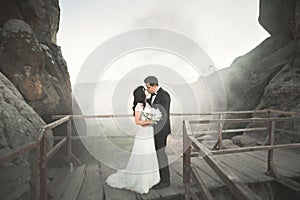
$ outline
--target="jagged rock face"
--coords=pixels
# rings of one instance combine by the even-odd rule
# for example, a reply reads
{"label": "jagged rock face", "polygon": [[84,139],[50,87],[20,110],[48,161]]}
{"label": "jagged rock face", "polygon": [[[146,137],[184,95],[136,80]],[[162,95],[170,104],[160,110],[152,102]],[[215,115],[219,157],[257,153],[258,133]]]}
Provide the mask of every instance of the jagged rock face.
{"label": "jagged rock face", "polygon": [[300,2],[296,0],[261,0],[260,2],[259,21],[262,26],[269,32],[271,36],[282,35],[296,38],[300,37],[300,12],[299,5],[300,7]]}
{"label": "jagged rock face", "polygon": [[[294,28],[294,35],[288,34],[288,29],[285,29],[282,20],[277,20],[275,16],[274,18],[269,17],[275,15],[274,12],[281,14],[285,20],[290,19],[294,19],[296,24],[300,24],[300,19],[298,15],[300,12],[300,1],[286,0],[288,1],[278,1],[260,0],[260,23],[270,32],[271,36],[264,41],[254,49],[248,53],[234,60],[230,67],[207,77],[208,82],[215,79],[217,73],[222,77],[227,98],[227,110],[248,110],[270,108],[285,110],[299,111],[299,104],[300,94],[298,91],[298,86],[300,82],[299,72],[300,64],[300,59],[299,40],[297,36],[300,32],[296,33]],[[216,86],[215,93],[222,90],[223,85],[220,87]]]}
{"label": "jagged rock face", "polygon": [[260,102],[256,108],[259,109],[265,109],[267,104],[269,107],[273,107],[280,110],[285,110],[299,112],[300,110],[300,86],[299,88],[300,80],[300,67],[292,67],[290,63],[287,63],[270,81],[266,87],[263,95]]}
{"label": "jagged rock face", "polygon": [[[26,144],[37,139],[38,135],[38,130],[47,122],[53,121],[52,115],[61,114],[72,114],[72,109],[71,86],[67,66],[60,49],[56,44],[56,34],[58,29],[59,19],[59,13],[58,0],[2,0],[0,3],[0,119],[0,158],[21,145]],[[24,156],[21,156],[13,161],[0,166],[0,196],[9,199],[31,199],[29,194],[30,184],[29,153]],[[76,155],[85,151],[82,144],[78,141],[73,143],[74,148],[72,152]],[[60,159],[51,158],[50,162],[62,164],[64,160],[62,149],[57,155]],[[60,135],[66,135],[66,125],[55,128],[55,134]],[[53,146],[53,139],[52,132],[47,133],[48,149]],[[74,130],[73,134],[77,135]]]}
{"label": "jagged rock face", "polygon": [[[230,67],[207,77],[207,80],[212,82],[219,74],[222,77],[224,85],[215,87],[214,93],[218,94],[224,87],[226,92],[227,110],[244,110],[273,109],[300,112],[300,28],[300,1],[292,0],[283,1],[279,0],[260,0],[260,12],[259,21],[264,28],[272,35],[254,49],[248,53],[234,60]],[[275,143],[281,143],[300,142],[300,137],[276,134]],[[293,122],[285,122],[283,123],[278,123],[276,127],[294,131],[300,131],[299,123]],[[248,126],[255,126],[252,124],[242,124],[238,125],[224,124],[228,127],[236,128]],[[266,137],[259,133],[250,135],[263,142]],[[226,115],[227,119],[233,117],[232,115]],[[287,26],[292,21],[293,26]]]}
{"label": "jagged rock face", "polygon": [[0,32],[0,69],[14,84],[21,93],[27,103],[31,105],[35,111],[47,121],[50,121],[50,116],[56,114],[66,114],[71,113],[71,106],[72,102],[71,97],[71,87],[66,64],[61,54],[60,48],[53,44],[49,43],[40,43],[30,26],[21,20],[12,19],[5,23]]}
{"label": "jagged rock face", "polygon": [[[264,93],[265,89],[270,83],[274,76],[278,73],[283,69],[286,64],[292,63],[294,52],[294,43],[290,39],[283,37],[277,36],[279,37],[271,37],[267,39],[263,42],[256,48],[247,54],[235,60],[231,66],[231,74],[236,74],[236,76],[240,77],[236,80],[243,80],[238,82],[232,81],[232,84],[225,84],[227,87],[227,92],[229,101],[232,105],[228,104],[230,110],[252,110],[256,108],[260,101]],[[237,84],[240,88],[236,90]],[[265,107],[269,107],[269,105],[265,105]],[[227,80],[225,77],[225,81]]]}
{"label": "jagged rock face", "polygon": [[2,29],[0,29],[0,71],[4,74],[16,85],[25,99],[42,117],[47,122],[52,121],[51,115],[56,114],[70,114],[72,101],[71,98],[71,88],[67,66],[62,56],[60,48],[56,44],[56,36],[59,25],[60,9],[58,4],[58,0],[2,0],[0,3],[0,25]]}
{"label": "jagged rock face", "polygon": [[[0,157],[1,157],[21,146],[37,140],[39,133],[39,128],[46,124],[40,117],[24,100],[22,96],[12,83],[0,72],[0,114],[1,118],[0,125]],[[1,197],[5,197],[8,199],[18,199],[21,194],[28,191],[30,182],[30,171],[29,154],[25,154],[10,162],[5,163],[4,165],[0,166],[0,191]],[[47,132],[47,143],[48,149],[53,146],[53,137],[52,132]]]}
{"label": "jagged rock face", "polygon": [[56,43],[56,34],[58,30],[59,24],[60,8],[59,10],[58,0],[21,0],[23,1],[17,0],[1,0],[0,5],[0,26],[3,26],[8,20],[13,19],[19,19],[26,22],[33,30],[36,36],[41,43],[50,43],[48,42]]}
{"label": "jagged rock face", "polygon": [[[36,0],[12,1],[2,0],[0,8],[0,21],[1,25],[0,30],[0,70],[16,87],[20,92],[25,101],[39,114],[46,123],[56,120],[52,118],[53,115],[66,114],[72,114],[72,94],[70,80],[67,65],[62,55],[60,47],[55,44],[55,40],[59,22],[59,14],[58,0]],[[66,123],[55,129],[54,135],[66,135]],[[84,153],[84,146],[77,144],[77,152]],[[52,157],[51,162],[58,163],[62,163]],[[73,134],[77,135],[76,129],[73,127]],[[74,154],[79,155],[74,149]]]}

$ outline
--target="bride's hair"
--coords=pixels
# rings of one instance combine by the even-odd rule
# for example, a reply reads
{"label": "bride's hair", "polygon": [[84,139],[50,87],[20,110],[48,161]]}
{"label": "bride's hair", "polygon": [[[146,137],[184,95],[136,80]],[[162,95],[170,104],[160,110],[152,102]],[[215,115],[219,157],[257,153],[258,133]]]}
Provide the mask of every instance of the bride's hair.
{"label": "bride's hair", "polygon": [[132,106],[133,112],[133,116],[135,113],[135,108],[138,103],[143,103],[143,107],[145,107],[146,103],[146,101],[145,88],[143,86],[139,86],[134,90],[133,94],[134,98],[133,107]]}

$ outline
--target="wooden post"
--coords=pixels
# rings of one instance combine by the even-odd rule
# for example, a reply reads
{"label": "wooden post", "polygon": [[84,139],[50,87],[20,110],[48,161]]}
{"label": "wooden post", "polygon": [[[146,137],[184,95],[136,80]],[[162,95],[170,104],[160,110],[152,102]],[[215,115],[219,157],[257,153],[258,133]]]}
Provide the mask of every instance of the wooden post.
{"label": "wooden post", "polygon": [[[218,145],[219,149],[221,149],[222,145],[222,132],[223,124],[224,123],[220,122],[219,126],[219,130]],[[221,120],[223,119],[223,115],[221,113],[219,116],[220,121]]]}
{"label": "wooden post", "polygon": [[222,114],[219,114],[219,118],[220,122],[219,121],[218,135],[218,139],[216,143],[212,149],[214,150],[219,149],[221,149],[222,145],[222,130],[223,126],[222,122],[223,116]]}
{"label": "wooden post", "polygon": [[70,118],[67,123],[67,140],[68,138],[67,145],[67,159],[68,165],[71,161],[72,157],[72,138],[71,140],[72,132],[71,134],[72,130],[72,121],[71,119],[73,118]]}
{"label": "wooden post", "polygon": [[47,167],[46,150],[46,138],[44,132],[43,134],[42,132],[43,136],[40,142],[40,194],[41,200],[47,200]]}
{"label": "wooden post", "polygon": [[189,143],[186,126],[186,121],[183,121],[183,182],[185,186],[185,200],[191,199],[190,198],[190,171],[191,153],[191,147]]}
{"label": "wooden post", "polygon": [[[275,168],[275,166],[273,160],[273,149],[269,149],[268,152],[268,159],[267,174],[271,175],[276,177],[277,176],[277,172]],[[268,127],[269,125],[268,129],[269,133],[269,145],[272,146],[274,145],[275,135],[274,136],[275,128],[275,121],[270,121]]]}
{"label": "wooden post", "polygon": [[39,178],[38,180],[39,174],[39,156],[38,151],[39,147],[38,142],[36,146],[31,152],[30,154],[31,160],[30,158],[31,174],[31,183],[30,181],[31,189],[31,199],[34,200],[38,200],[39,198],[39,187],[38,189],[39,183]]}

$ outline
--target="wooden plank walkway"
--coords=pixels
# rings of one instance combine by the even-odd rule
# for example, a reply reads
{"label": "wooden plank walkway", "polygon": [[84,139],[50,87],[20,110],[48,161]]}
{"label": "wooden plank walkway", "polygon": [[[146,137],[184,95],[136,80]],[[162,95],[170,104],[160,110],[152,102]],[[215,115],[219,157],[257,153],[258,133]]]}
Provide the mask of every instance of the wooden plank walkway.
{"label": "wooden plank walkway", "polygon": [[[120,199],[124,200],[159,199],[184,199],[184,189],[182,181],[182,159],[179,159],[170,165],[171,181],[171,186],[167,188],[156,190],[152,189],[148,194],[142,195],[126,190],[115,189],[108,186],[105,182],[106,178],[115,171],[103,165],[94,164],[78,166],[74,170],[71,174],[67,166],[60,169],[50,169],[48,173],[49,183],[48,190],[51,197],[48,199],[79,200],[87,199],[90,200],[116,200]],[[215,156],[231,169],[244,183],[252,183],[273,181],[273,178],[265,174],[267,167],[267,151],[256,152],[240,153]],[[280,175],[287,177],[300,177],[300,158],[299,151],[278,149],[274,151],[274,157],[275,165]],[[192,167],[203,180],[208,189],[214,189],[225,186],[224,184],[217,176],[211,168],[207,165],[203,159],[199,158],[192,158]],[[197,187],[192,190],[198,191]]]}

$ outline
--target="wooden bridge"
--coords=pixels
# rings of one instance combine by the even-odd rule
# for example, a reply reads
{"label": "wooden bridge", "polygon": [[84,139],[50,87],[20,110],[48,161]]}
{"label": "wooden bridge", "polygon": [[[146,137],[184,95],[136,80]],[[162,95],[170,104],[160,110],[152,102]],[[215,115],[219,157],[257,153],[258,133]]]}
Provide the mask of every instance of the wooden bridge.
{"label": "wooden bridge", "polygon": [[[114,189],[110,187],[105,183],[105,179],[115,171],[104,165],[96,164],[82,165],[77,167],[71,174],[67,165],[60,169],[50,169],[48,172],[48,180],[50,180],[48,191],[52,198],[48,199],[82,200],[91,199],[100,199],[113,200],[120,199],[124,200],[145,199],[184,199],[185,189],[183,182],[183,164],[182,159],[179,159],[170,165],[171,183],[171,187],[158,190],[151,190],[148,194],[142,195],[126,190]],[[260,182],[264,183],[274,181],[274,178],[265,174],[266,170],[267,152],[256,152],[229,154],[215,157],[220,161],[235,174],[244,183],[249,185]],[[300,176],[300,161],[299,154],[293,151],[280,149],[274,151],[274,162],[279,174],[291,178]],[[209,166],[204,159],[200,159],[194,158],[191,163],[194,172],[198,179],[201,177],[203,184],[209,190],[214,190],[226,186],[213,170]],[[190,185],[190,190],[198,195],[201,195],[201,191],[195,182]],[[299,192],[299,188],[296,184],[294,189]],[[281,181],[287,181],[283,179]]]}
{"label": "wooden bridge", "polygon": [[[295,191],[296,196],[300,194],[300,184],[294,180],[300,177],[300,153],[299,149],[300,143],[274,145],[274,132],[283,132],[287,134],[300,134],[293,131],[278,129],[275,123],[281,121],[294,121],[299,123],[299,113],[294,113],[270,110],[248,111],[193,114],[173,114],[173,116],[184,115],[195,115],[195,119],[197,115],[217,115],[219,119],[200,120],[183,120],[182,144],[183,150],[180,158],[170,164],[171,182],[171,187],[158,190],[151,189],[148,194],[141,195],[131,191],[112,188],[106,185],[105,179],[115,171],[101,163],[83,164],[72,154],[72,140],[82,138],[71,135],[71,120],[80,116],[66,116],[41,128],[39,140],[29,144],[1,158],[0,165],[28,152],[31,152],[31,167],[32,172],[31,183],[31,193],[32,199],[62,199],[66,200],[95,199],[120,199],[124,200],[145,199],[215,199],[211,191],[225,187],[235,199],[262,199],[250,189],[252,184],[277,182]],[[267,131],[268,142],[263,145],[230,149],[222,149],[222,135],[231,132],[242,132],[244,131],[250,132]],[[209,148],[195,138],[196,134],[193,130],[193,126],[206,123],[215,123],[218,127],[218,138],[213,147]],[[68,163],[72,161],[78,163],[71,172],[69,164],[59,169],[47,168],[47,161],[65,144],[67,144],[67,151]],[[60,140],[50,151],[46,152],[46,131],[67,122],[67,136],[55,138]],[[267,127],[261,127],[238,129],[225,129],[223,125],[230,123],[246,123],[267,123]],[[223,119],[225,114],[257,114],[259,113],[266,114],[266,117]],[[83,116],[87,117],[120,117],[118,116]],[[207,130],[200,134],[208,134],[211,132]]]}

